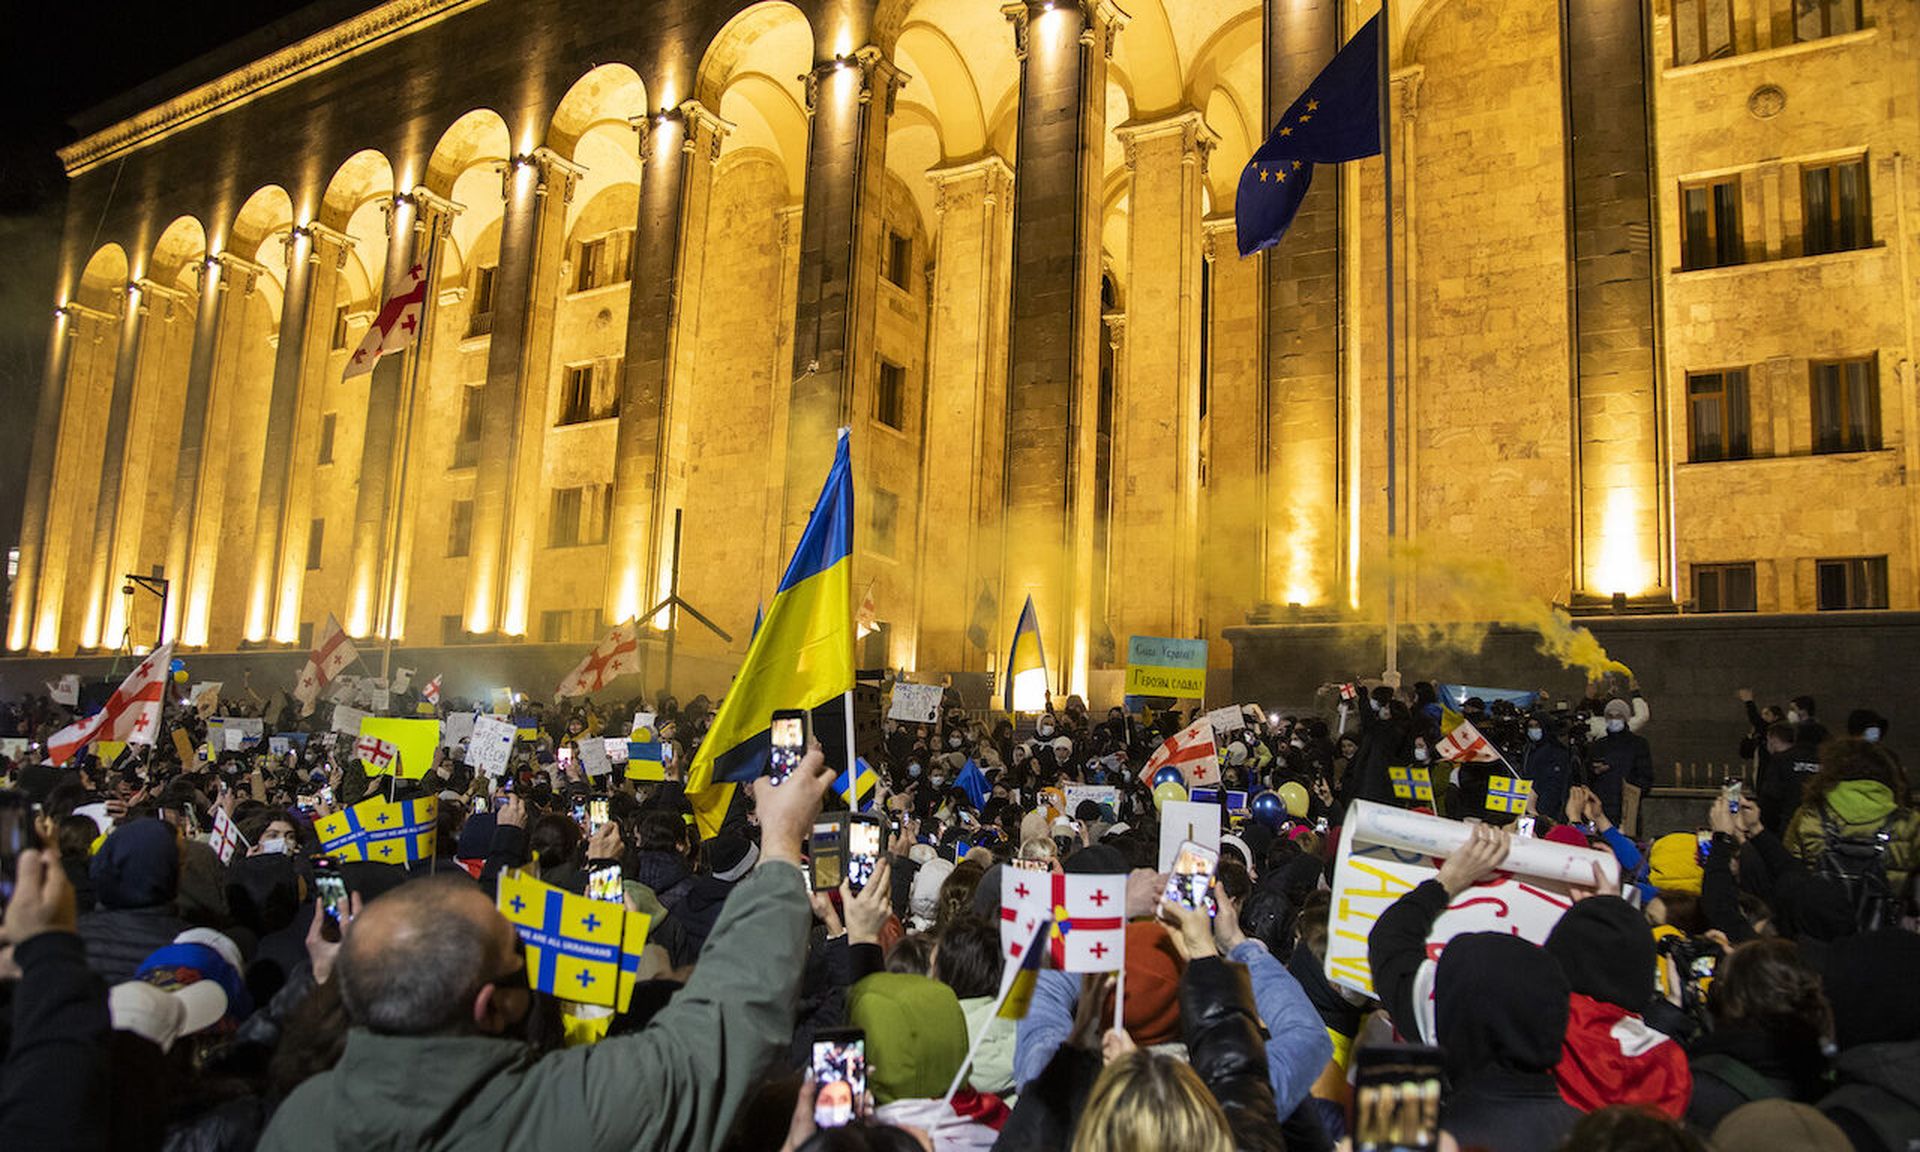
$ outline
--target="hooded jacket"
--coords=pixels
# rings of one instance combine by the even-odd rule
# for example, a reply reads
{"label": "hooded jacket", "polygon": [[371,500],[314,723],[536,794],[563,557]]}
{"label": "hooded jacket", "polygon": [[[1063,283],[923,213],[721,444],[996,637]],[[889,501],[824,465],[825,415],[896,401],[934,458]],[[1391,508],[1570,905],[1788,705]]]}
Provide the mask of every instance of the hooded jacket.
{"label": "hooded jacket", "polygon": [[714,931],[713,946],[687,984],[643,1031],[541,1056],[515,1040],[482,1036],[389,1037],[354,1028],[338,1065],[300,1085],[279,1108],[259,1146],[265,1152],[350,1148],[362,1152],[533,1148],[703,1150],[718,1145],[766,1065],[788,1049],[811,914],[804,881],[796,869],[779,863],[762,866],[740,883]]}
{"label": "hooded jacket", "polygon": [[1686,1053],[1669,1037],[1649,1026],[1640,1014],[1652,998],[1657,961],[1652,933],[1642,914],[1620,897],[1602,896],[1577,902],[1554,926],[1544,946],[1565,972],[1571,991],[1568,1030],[1555,1075],[1563,1098],[1584,1112],[1615,1104],[1645,1104],[1677,1119],[1685,1113],[1692,1088]]}
{"label": "hooded jacket", "polygon": [[1897,895],[1902,889],[1910,872],[1920,863],[1920,811],[1896,806],[1891,789],[1881,782],[1869,780],[1847,780],[1832,787],[1821,804],[1802,804],[1790,820],[1785,838],[1788,850],[1811,866],[1816,866],[1827,847],[1826,823],[1829,816],[1840,835],[1852,838],[1868,838],[1884,830],[1889,839],[1884,863],[1890,890]]}
{"label": "hooded jacket", "polygon": [[131,978],[142,960],[191,926],[176,913],[179,858],[174,828],[157,819],[141,819],[119,826],[92,859],[91,872],[97,899],[96,909],[79,918],[78,931],[86,946],[88,965],[111,985]]}
{"label": "hooded jacket", "polygon": [[1838,1086],[1819,1103],[1819,1109],[1844,1131],[1857,1152],[1902,1152],[1911,1147],[1915,1133],[1920,1133],[1920,1040],[1906,1042],[1864,1045],[1844,1052],[1834,1064]]}

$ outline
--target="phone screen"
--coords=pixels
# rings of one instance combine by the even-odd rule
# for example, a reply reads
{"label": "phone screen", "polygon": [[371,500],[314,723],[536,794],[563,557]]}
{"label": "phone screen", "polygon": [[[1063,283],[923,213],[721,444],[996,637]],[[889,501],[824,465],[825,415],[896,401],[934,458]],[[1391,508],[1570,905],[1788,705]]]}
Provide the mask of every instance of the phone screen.
{"label": "phone screen", "polygon": [[1725,796],[1729,812],[1736,815],[1740,812],[1743,798],[1744,786],[1742,781],[1735,780],[1729,782],[1725,788]]}
{"label": "phone screen", "polygon": [[337,865],[331,858],[321,857],[314,860],[314,877],[316,891],[321,901],[324,914],[339,924],[348,921],[348,893],[344,879],[337,870]]}
{"label": "phone screen", "polygon": [[1518,817],[1515,823],[1516,834],[1523,837],[1534,837],[1536,832],[1536,818],[1530,815]]}
{"label": "phone screen", "polygon": [[1440,1147],[1440,1119],[1443,1090],[1443,1068],[1439,1049],[1425,1046],[1399,1046],[1387,1045],[1359,1050],[1354,1097],[1354,1152],[1430,1152]]}
{"label": "phone screen", "polygon": [[14,893],[17,875],[17,861],[21,852],[37,846],[32,811],[23,793],[8,792],[0,795],[0,901],[10,901]]}
{"label": "phone screen", "polygon": [[484,796],[473,796],[470,801],[470,811],[476,814],[487,812],[489,807],[488,799]]}
{"label": "phone screen", "polygon": [[855,816],[849,823],[847,858],[847,874],[851,890],[856,893],[861,892],[872,878],[881,850],[881,830],[877,818],[869,819]]}
{"label": "phone screen", "polygon": [[831,891],[837,889],[846,873],[845,841],[840,821],[824,820],[814,825],[810,841],[809,858],[813,891]]}
{"label": "phone screen", "polygon": [[812,1047],[811,1069],[817,1088],[814,1119],[819,1128],[846,1126],[862,1114],[867,1086],[867,1070],[864,1032],[851,1029],[837,1029],[820,1032]]}
{"label": "phone screen", "polygon": [[573,749],[569,746],[563,745],[556,750],[556,759],[558,764],[564,766],[572,763],[573,759]]}
{"label": "phone screen", "polygon": [[588,875],[586,894],[589,898],[615,903],[624,903],[623,877],[621,867],[617,864],[591,871]]}
{"label": "phone screen", "polygon": [[588,810],[585,801],[573,803],[572,810],[572,818],[576,824],[582,825],[584,827],[586,823]]}
{"label": "phone screen", "polygon": [[1218,860],[1218,850],[1208,849],[1190,840],[1182,842],[1172,866],[1163,896],[1165,902],[1192,909],[1205,908],[1211,916],[1215,914],[1216,906],[1209,894]]}
{"label": "phone screen", "polygon": [[775,783],[783,782],[798,765],[806,749],[806,713],[796,710],[781,710],[773,713],[770,726],[771,756],[769,775]]}
{"label": "phone screen", "polygon": [[589,801],[589,814],[588,818],[589,834],[596,833],[608,822],[608,800],[604,798],[597,798]]}

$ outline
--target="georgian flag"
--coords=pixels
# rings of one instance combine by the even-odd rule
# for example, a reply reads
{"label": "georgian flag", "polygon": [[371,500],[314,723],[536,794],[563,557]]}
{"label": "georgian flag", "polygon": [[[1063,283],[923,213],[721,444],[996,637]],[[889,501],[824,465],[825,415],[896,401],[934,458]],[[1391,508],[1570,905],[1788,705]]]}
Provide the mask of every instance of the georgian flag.
{"label": "georgian flag", "polygon": [[296,683],[293,695],[302,703],[301,716],[311,715],[323,688],[359,658],[357,650],[345,633],[334,616],[330,614]]}
{"label": "georgian flag", "polygon": [[619,675],[640,672],[636,632],[632,621],[614,627],[607,635],[563,680],[556,690],[556,698],[587,695],[600,690]]}
{"label": "georgian flag", "polygon": [[61,730],[48,739],[49,759],[55,764],[62,764],[87,744],[97,739],[151,745],[155,743],[161,726],[161,710],[172,657],[170,643],[148,654],[112,694],[100,711]]}
{"label": "georgian flag", "polygon": [[224,807],[216,806],[213,813],[210,843],[222,863],[229,863],[240,847],[245,844],[245,839],[238,831],[237,827]]}
{"label": "georgian flag", "polygon": [[1002,874],[1001,936],[1007,971],[1044,967],[1069,972],[1121,971],[1125,962],[1125,903],[1126,875],[1069,875],[1008,868]]}
{"label": "georgian flag", "polygon": [[1141,774],[1141,781],[1150,788],[1156,773],[1166,766],[1178,767],[1185,777],[1189,788],[1196,786],[1211,786],[1218,783],[1218,759],[1212,722],[1203,715],[1198,721],[1166,740],[1151,756]]}
{"label": "georgian flag", "polygon": [[441,675],[437,675],[421,689],[421,697],[428,703],[437,705],[440,701],[441,689]]}
{"label": "georgian flag", "polygon": [[342,380],[371,373],[381,356],[403,350],[415,341],[422,320],[426,290],[425,267],[416,261],[389,296],[360,344],[350,356]]}
{"label": "georgian flag", "polygon": [[[1446,734],[1434,748],[1438,759],[1459,763],[1468,762],[1498,762],[1502,757],[1481,732],[1464,716],[1443,714],[1443,726],[1447,729]],[[1450,727],[1447,723],[1448,719],[1457,720]]]}
{"label": "georgian flag", "polygon": [[354,747],[355,755],[365,767],[368,775],[390,774],[394,772],[394,765],[399,753],[395,744],[372,735],[361,735],[356,741]]}

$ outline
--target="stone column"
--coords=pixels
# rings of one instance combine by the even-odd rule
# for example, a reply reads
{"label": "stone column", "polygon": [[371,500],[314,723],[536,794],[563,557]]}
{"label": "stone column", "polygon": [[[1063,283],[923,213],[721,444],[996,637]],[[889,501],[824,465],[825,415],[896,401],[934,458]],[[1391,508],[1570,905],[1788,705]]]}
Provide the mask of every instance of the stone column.
{"label": "stone column", "polygon": [[1199,111],[1189,110],[1167,118],[1117,128],[1130,176],[1130,212],[1138,225],[1128,232],[1128,357],[1115,400],[1115,427],[1111,597],[1107,613],[1114,635],[1194,636],[1198,625],[1196,582],[1200,476],[1201,226],[1207,159],[1216,139]]}
{"label": "stone column", "polygon": [[31,646],[47,652],[53,644],[39,645],[35,637],[36,606],[55,467],[71,349],[79,324],[72,304],[56,308],[49,337],[41,390],[35,411],[28,472],[24,498],[18,559],[6,639],[7,649],[19,652]]}
{"label": "stone column", "polygon": [[1669,602],[1674,590],[1665,587],[1672,553],[1668,527],[1667,442],[1660,381],[1656,291],[1645,19],[1641,8],[1594,0],[1562,0],[1562,70],[1567,130],[1567,219],[1573,280],[1572,311],[1576,436],[1574,592],[1577,599],[1654,594]]}
{"label": "stone column", "polygon": [[797,541],[834,453],[836,428],[852,425],[855,461],[864,460],[865,420],[855,418],[864,413],[874,376],[873,320],[879,265],[887,125],[898,89],[907,79],[871,44],[846,57],[823,61],[804,77],[806,105],[811,125],[800,239],[783,508],[783,555]]}
{"label": "stone column", "polygon": [[[1264,595],[1271,602],[1330,607],[1342,583],[1344,546],[1341,464],[1342,397],[1341,328],[1342,302],[1339,169],[1329,166],[1319,172],[1283,242],[1264,253],[1266,433],[1263,444],[1268,462],[1265,519],[1269,526]],[[1264,0],[1263,15],[1268,52],[1264,77],[1265,126],[1268,131],[1341,47],[1340,4],[1334,0]]]}
{"label": "stone column", "polygon": [[[153,483],[152,439],[155,422],[164,417],[155,396],[163,389],[159,377],[166,371],[166,345],[175,320],[192,297],[179,289],[144,278],[136,283],[149,318],[143,321],[123,446],[120,484],[102,605],[104,622],[100,635],[100,647],[116,647],[126,633],[128,601],[121,591],[123,575],[139,569],[149,490]],[[136,642],[145,642],[152,637],[143,630]]]}
{"label": "stone column", "polygon": [[[255,587],[264,590],[263,637],[281,643],[294,643],[299,636],[301,596],[305,578],[307,534],[301,527],[311,521],[313,460],[332,353],[332,328],[340,297],[341,273],[354,243],[351,237],[317,223],[307,224],[306,308],[309,319],[303,349],[296,353],[287,397],[282,397],[283,375],[288,355],[285,341],[278,350],[272,404],[290,404],[284,427],[269,426],[264,459],[260,511],[257,521],[264,545],[270,535],[277,538],[277,548],[256,551]],[[269,487],[276,477],[284,495],[269,501]]]}
{"label": "stone column", "polygon": [[1203,220],[1203,254],[1209,267],[1207,361],[1204,367],[1208,402],[1202,437],[1203,520],[1198,564],[1202,614],[1208,639],[1219,647],[1208,650],[1215,667],[1229,663],[1232,649],[1221,636],[1221,629],[1246,622],[1247,613],[1263,599],[1264,520],[1260,495],[1267,481],[1260,460],[1264,418],[1261,390],[1260,331],[1264,324],[1259,287],[1264,270],[1259,260],[1243,260],[1237,256],[1234,218],[1229,214]]}
{"label": "stone column", "polygon": [[118,642],[103,639],[109,572],[113,559],[133,387],[139,370],[142,328],[152,306],[146,280],[129,284],[127,306],[122,317],[104,444],[99,463],[98,492],[93,511],[89,573],[84,600],[80,646],[85,649]]}
{"label": "stone column", "polygon": [[973,647],[966,637],[983,584],[997,586],[1003,542],[1000,531],[1006,412],[1006,336],[1013,171],[1002,159],[992,157],[927,173],[936,193],[937,253],[932,267],[926,405],[927,436],[922,449],[922,547],[918,568],[920,613],[916,631],[915,665],[923,669],[983,669],[996,632],[989,622],[987,650]]}
{"label": "stone column", "polygon": [[1008,620],[1032,594],[1056,691],[1085,690],[1092,599],[1094,454],[1100,335],[1100,235],[1107,76],[1113,44],[1124,16],[1104,0],[1063,3],[1029,0],[1002,8],[1012,24],[1021,73],[1017,135],[1009,361],[1005,547],[1000,611]]}
{"label": "stone column", "polygon": [[495,293],[496,307],[482,397],[480,453],[475,482],[475,501],[466,623],[468,632],[523,634],[526,622],[508,610],[514,604],[524,614],[527,571],[513,571],[517,556],[530,555],[532,534],[540,516],[529,489],[538,487],[558,263],[564,253],[564,214],[580,170],[543,146],[502,166],[504,209]]}
{"label": "stone column", "polygon": [[691,99],[673,110],[636,120],[642,173],[634,246],[609,537],[606,618],[611,623],[629,620],[664,598],[665,566],[670,564],[672,510],[684,502],[688,432],[684,394],[693,377],[694,333],[704,286],[708,205],[721,145],[731,125]]}

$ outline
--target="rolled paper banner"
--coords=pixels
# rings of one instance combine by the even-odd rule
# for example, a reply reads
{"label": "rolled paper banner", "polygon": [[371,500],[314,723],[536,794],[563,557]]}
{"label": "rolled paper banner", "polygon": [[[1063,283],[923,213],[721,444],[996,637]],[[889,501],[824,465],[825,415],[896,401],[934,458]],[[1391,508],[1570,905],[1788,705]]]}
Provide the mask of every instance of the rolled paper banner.
{"label": "rolled paper banner", "polygon": [[[1346,818],[1353,837],[1390,848],[1444,859],[1459,850],[1471,836],[1471,826],[1463,822],[1368,801],[1355,801]],[[1619,862],[1611,852],[1573,846],[1535,837],[1515,837],[1502,870],[1520,876],[1586,888],[1593,884],[1593,864],[1598,864],[1608,887],[1617,888],[1620,883]]]}

